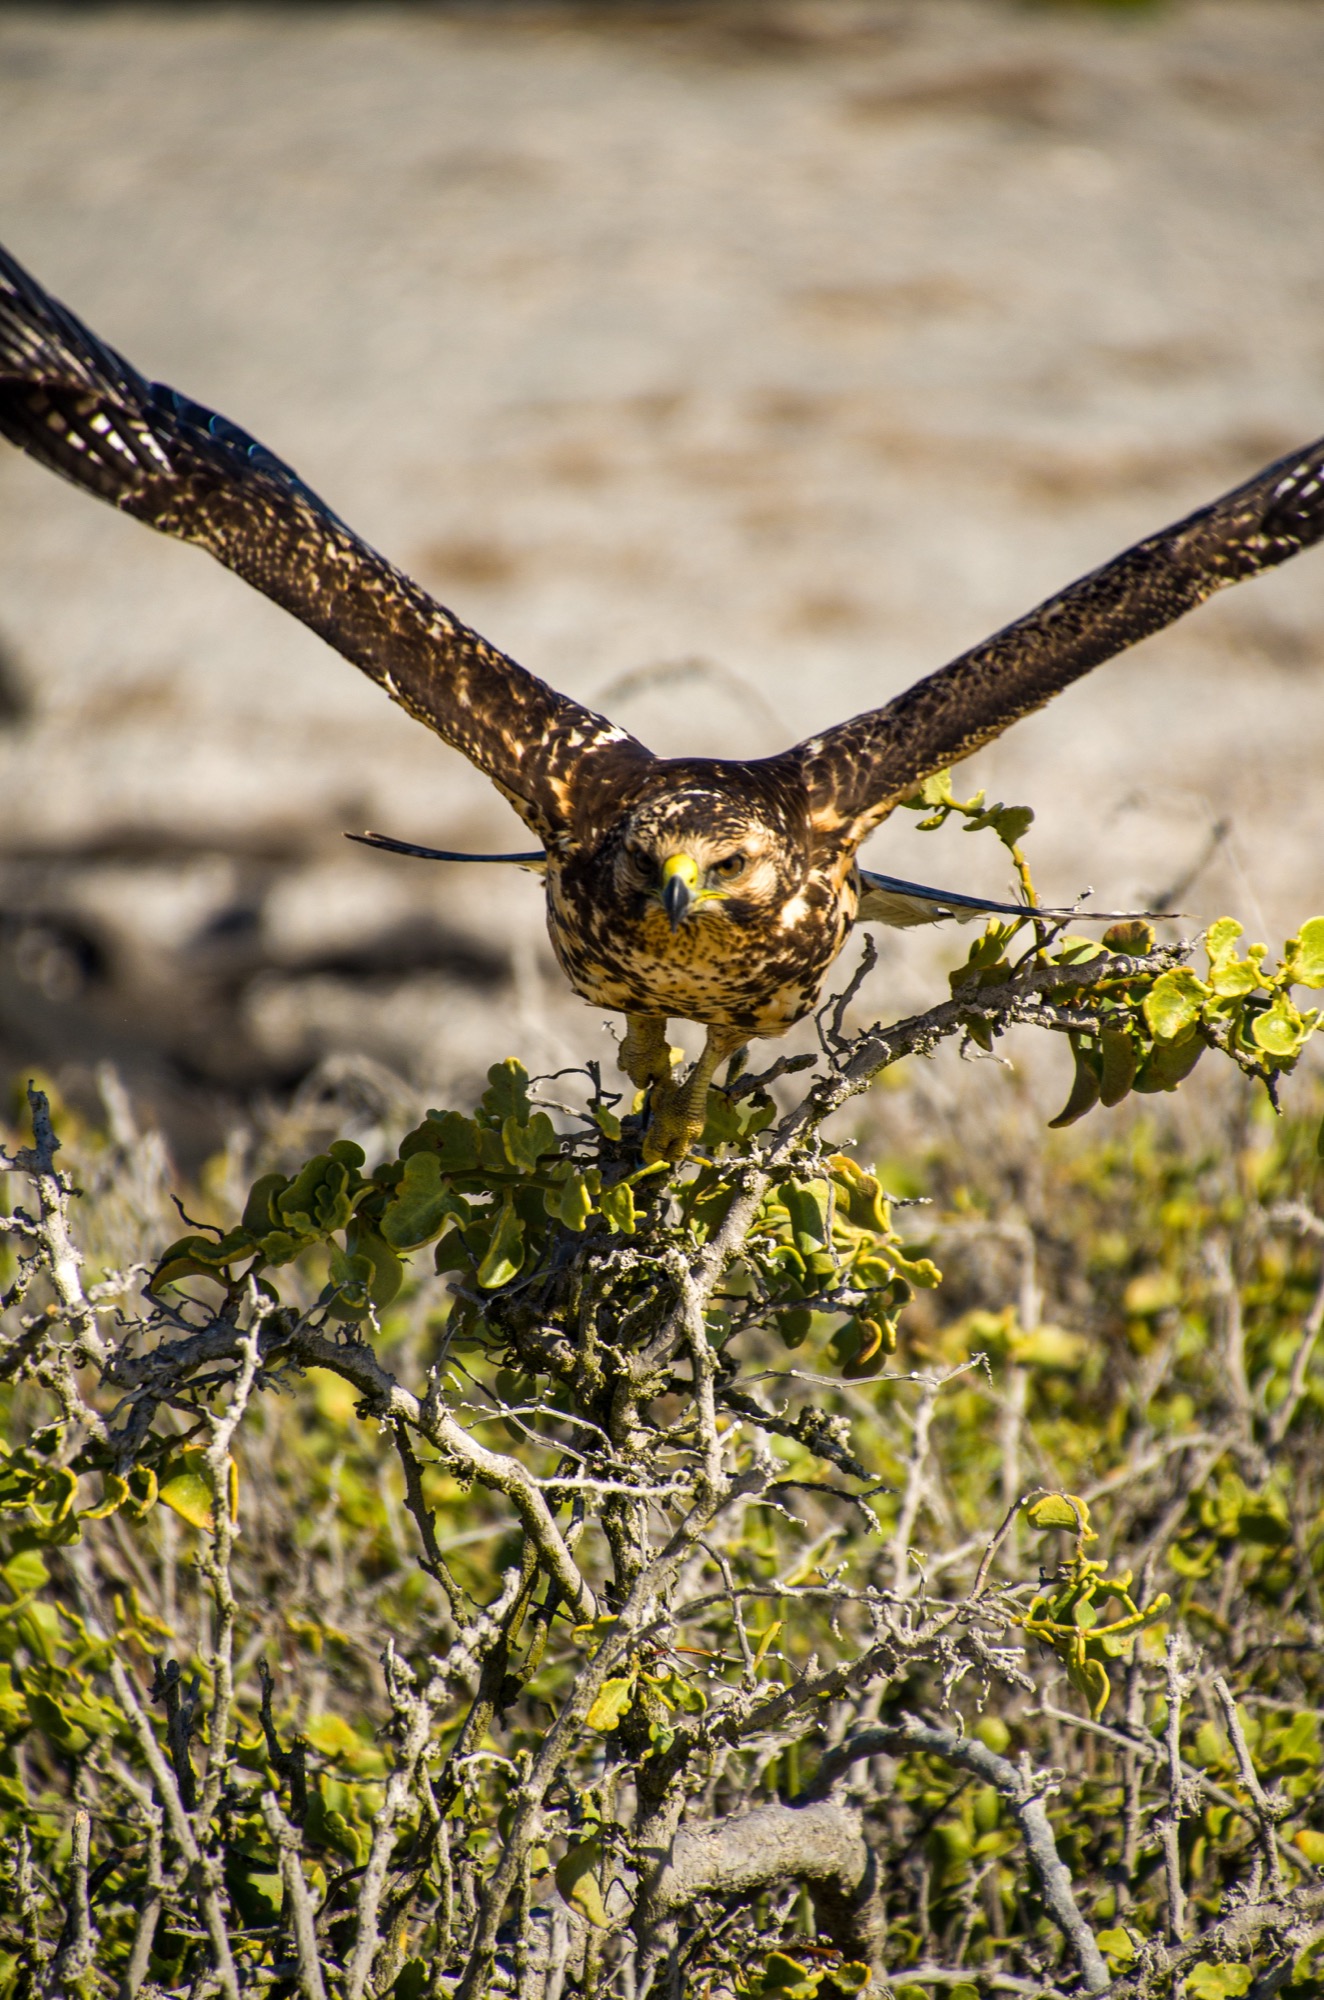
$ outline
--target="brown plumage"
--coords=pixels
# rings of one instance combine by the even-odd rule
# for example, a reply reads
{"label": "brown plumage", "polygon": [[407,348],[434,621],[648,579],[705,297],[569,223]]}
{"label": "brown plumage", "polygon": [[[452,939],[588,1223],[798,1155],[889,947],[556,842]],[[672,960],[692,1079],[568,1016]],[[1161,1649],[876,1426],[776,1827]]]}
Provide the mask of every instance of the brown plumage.
{"label": "brown plumage", "polygon": [[[862,883],[854,861],[859,844],[923,778],[965,756],[1091,669],[1224,588],[1281,562],[1324,535],[1324,439],[1285,457],[1216,502],[1133,547],[892,701],[762,761],[659,759],[621,728],[552,689],[491,646],[358,538],[282,461],[224,419],[138,374],[0,251],[0,431],[44,464],[158,530],[199,545],[319,634],[488,775],[543,844],[551,941],[573,987],[590,1002],[627,1014],[623,1063],[636,1082],[654,1090],[650,1150],[675,1158],[691,1143],[716,1063],[752,1036],[777,1034],[808,1011],[857,914]],[[709,1047],[683,1087],[673,1083],[664,1027],[668,1016],[706,1024]],[[913,886],[881,879],[882,902],[902,909]],[[942,896],[919,890],[919,906],[944,915]]]}

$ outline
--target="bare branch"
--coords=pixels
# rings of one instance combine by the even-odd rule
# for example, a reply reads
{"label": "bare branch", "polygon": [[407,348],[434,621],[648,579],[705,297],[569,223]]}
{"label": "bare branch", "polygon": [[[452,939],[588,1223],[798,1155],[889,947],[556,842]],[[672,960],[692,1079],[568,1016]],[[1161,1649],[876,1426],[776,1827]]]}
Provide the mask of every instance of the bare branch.
{"label": "bare branch", "polygon": [[1098,1994],[1111,1984],[1110,1974],[1095,1939],[1076,1902],[1071,1876],[1060,1858],[1043,1799],[1057,1782],[1035,1777],[992,1751],[981,1742],[903,1714],[894,1721],[870,1725],[852,1732],[838,1748],[823,1757],[811,1791],[814,1798],[829,1795],[852,1764],[875,1755],[902,1750],[924,1750],[978,1776],[998,1789],[1019,1825],[1036,1882],[1048,1913],[1069,1944],[1086,1990]]}

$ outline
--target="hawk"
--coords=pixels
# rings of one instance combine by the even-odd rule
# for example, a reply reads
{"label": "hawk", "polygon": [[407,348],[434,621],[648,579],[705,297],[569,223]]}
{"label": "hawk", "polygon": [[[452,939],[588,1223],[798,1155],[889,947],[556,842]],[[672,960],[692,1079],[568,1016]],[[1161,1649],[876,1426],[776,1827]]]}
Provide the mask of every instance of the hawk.
{"label": "hawk", "polygon": [[[968,755],[1090,670],[1227,587],[1282,562],[1324,535],[1324,439],[1285,456],[1210,505],[1138,543],[890,701],[775,755],[755,760],[657,757],[621,727],[555,690],[494,648],[358,537],[284,462],[228,420],[138,373],[0,250],[0,432],[52,470],[161,532],[198,545],[312,629],[491,779],[541,845],[518,859],[543,870],[552,948],[576,993],[626,1017],[621,1066],[651,1101],[645,1152],[654,1159],[683,1159],[702,1126],[707,1090],[719,1064],[754,1037],[778,1035],[808,1012],[856,920],[913,922],[999,907],[861,872],[858,846],[928,776]],[[706,1046],[687,1077],[674,1074],[666,1030],[669,1016],[705,1025]]]}

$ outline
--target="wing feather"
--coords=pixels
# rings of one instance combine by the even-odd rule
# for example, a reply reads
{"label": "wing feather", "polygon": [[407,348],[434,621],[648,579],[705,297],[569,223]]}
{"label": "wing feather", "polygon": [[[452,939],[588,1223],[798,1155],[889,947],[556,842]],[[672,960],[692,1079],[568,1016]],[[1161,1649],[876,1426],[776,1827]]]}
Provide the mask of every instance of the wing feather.
{"label": "wing feather", "polygon": [[598,779],[653,759],[628,733],[554,690],[491,646],[353,533],[286,464],[236,426],[164,385],[150,383],[48,294],[0,248],[0,432],[47,467],[159,531],[197,545],[308,626],[488,775],[544,841],[564,830],[571,816],[570,781],[582,782],[590,762]]}
{"label": "wing feather", "polygon": [[1127,550],[880,708],[866,712],[799,745],[794,752],[809,789],[813,821],[824,831],[858,841],[924,778],[970,754],[1088,671],[1177,619],[1218,591],[1287,560],[1324,536],[1324,442],[1323,438],[1286,456],[1218,500]]}

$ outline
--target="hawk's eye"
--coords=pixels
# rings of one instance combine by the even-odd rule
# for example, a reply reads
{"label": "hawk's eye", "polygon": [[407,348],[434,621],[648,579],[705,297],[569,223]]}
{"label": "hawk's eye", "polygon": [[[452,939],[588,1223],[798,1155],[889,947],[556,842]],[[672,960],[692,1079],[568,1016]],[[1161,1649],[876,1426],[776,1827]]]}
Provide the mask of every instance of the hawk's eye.
{"label": "hawk's eye", "polygon": [[738,851],[720,859],[712,864],[710,872],[721,878],[730,879],[741,873],[746,866],[747,858],[743,852]]}

